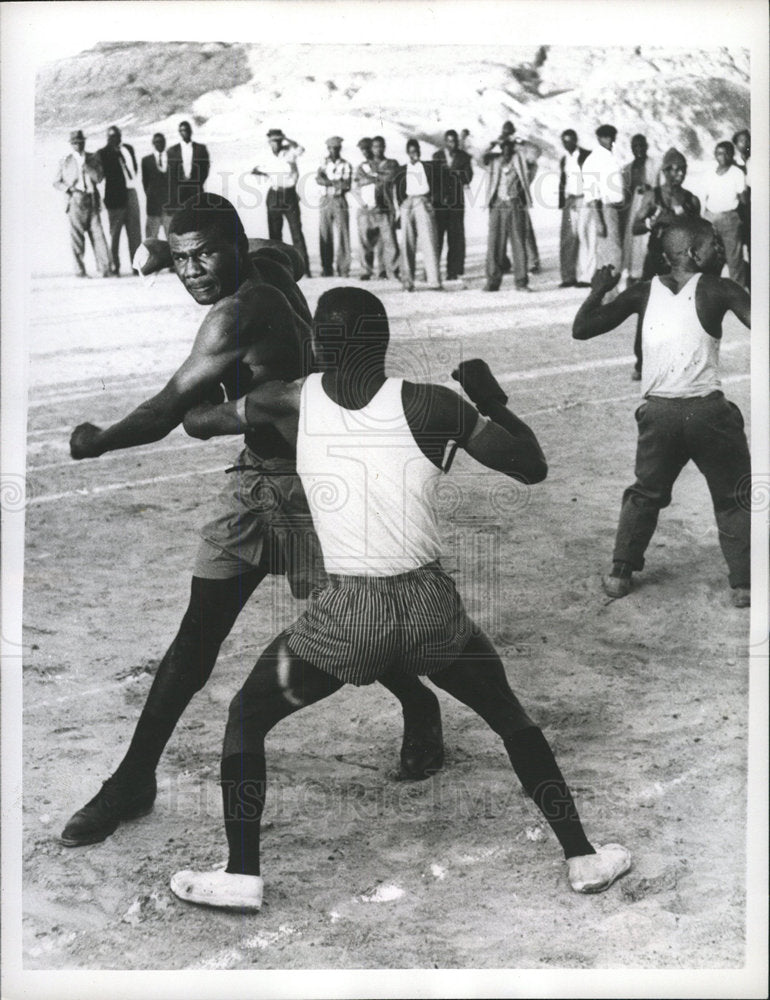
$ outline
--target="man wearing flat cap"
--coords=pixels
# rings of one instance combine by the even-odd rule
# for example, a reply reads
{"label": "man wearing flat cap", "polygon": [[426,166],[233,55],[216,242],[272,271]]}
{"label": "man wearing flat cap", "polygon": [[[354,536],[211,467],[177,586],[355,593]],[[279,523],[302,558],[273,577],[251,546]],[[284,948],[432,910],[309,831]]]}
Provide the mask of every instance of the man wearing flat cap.
{"label": "man wearing flat cap", "polygon": [[340,156],[343,139],[339,136],[333,136],[326,140],[328,154],[317,170],[316,182],[325,190],[320,205],[319,236],[322,276],[329,277],[335,275],[334,256],[335,231],[337,244],[336,275],[348,278],[350,271],[350,249],[349,214],[346,193],[350,191],[352,180],[352,165]]}
{"label": "man wearing flat cap", "polygon": [[296,189],[299,176],[297,160],[305,152],[304,147],[287,137],[280,128],[269,129],[267,135],[270,151],[259,165],[253,168],[252,174],[269,178],[270,182],[266,202],[269,236],[271,240],[282,240],[284,216],[288,223],[293,244],[303,258],[306,276],[311,276],[308,254],[302,229],[299,197]]}
{"label": "man wearing flat cap", "polygon": [[74,259],[76,277],[87,277],[83,256],[85,248],[85,234],[89,235],[98,271],[104,278],[110,274],[111,261],[100,218],[101,199],[97,185],[103,178],[102,165],[97,155],[85,152],[85,136],[80,129],[70,132],[71,152],[60,161],[58,172],[54,181],[54,187],[65,192],[67,196],[66,211],[69,217],[71,249]]}

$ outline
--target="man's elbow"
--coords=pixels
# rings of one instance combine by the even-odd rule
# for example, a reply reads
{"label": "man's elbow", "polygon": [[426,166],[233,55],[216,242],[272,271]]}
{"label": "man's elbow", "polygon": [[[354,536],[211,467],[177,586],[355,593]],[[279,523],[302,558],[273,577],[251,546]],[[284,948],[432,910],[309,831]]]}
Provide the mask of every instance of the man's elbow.
{"label": "man's elbow", "polygon": [[582,341],[587,339],[587,331],[584,325],[576,320],[573,324],[572,331],[572,338],[576,340]]}
{"label": "man's elbow", "polygon": [[543,458],[533,463],[528,478],[529,485],[534,485],[543,482],[547,478],[548,472],[548,467],[546,462]]}

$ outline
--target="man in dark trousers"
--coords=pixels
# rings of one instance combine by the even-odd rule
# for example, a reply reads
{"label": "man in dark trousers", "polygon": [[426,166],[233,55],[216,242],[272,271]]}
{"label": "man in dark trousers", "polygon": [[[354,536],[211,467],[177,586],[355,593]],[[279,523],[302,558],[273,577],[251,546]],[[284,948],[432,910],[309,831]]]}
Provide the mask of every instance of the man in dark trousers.
{"label": "man in dark trousers", "polygon": [[107,144],[98,151],[105,179],[104,202],[108,212],[111,245],[112,273],[119,277],[120,273],[119,246],[122,229],[126,229],[129,247],[129,260],[132,261],[141,241],[140,209],[137,190],[138,180],[138,163],[132,146],[122,143],[121,129],[113,125],[107,130]]}
{"label": "man in dark trousers", "polygon": [[302,228],[300,201],[297,191],[299,176],[297,160],[306,151],[299,143],[287,137],[281,129],[276,128],[268,130],[267,137],[270,150],[261,163],[252,169],[252,175],[269,177],[270,185],[267,193],[266,204],[269,239],[282,240],[284,217],[288,223],[292,242],[305,261],[305,276],[311,277],[309,258]]}
{"label": "man in dark trousers", "polygon": [[171,877],[171,890],[184,901],[230,909],[259,910],[262,904],[260,825],[267,783],[266,736],[283,718],[335,693],[346,684],[365,685],[390,676],[424,676],[477,713],[497,735],[524,790],[548,822],[562,850],[573,891],[601,893],[632,867],[629,851],[618,843],[594,847],[583,829],[572,795],[546,738],[511,690],[503,663],[487,636],[470,620],[451,577],[444,571],[433,490],[443,473],[446,450],[460,445],[479,465],[527,483],[540,483],[548,469],[535,433],[506,406],[507,398],[483,361],[465,361],[454,374],[478,409],[447,386],[386,377],[388,319],[381,301],[363,289],[339,287],[321,296],[315,315],[314,340],[321,370],[293,383],[271,382],[246,396],[242,405],[214,406],[201,436],[275,429],[297,452],[297,470],[308,497],[317,497],[333,483],[345,498],[335,505],[308,502],[330,577],[328,585],[312,594],[306,612],[268,646],[230,708],[220,767],[225,832],[229,849],[226,871],[182,871]]}
{"label": "man in dark trousers", "polygon": [[724,315],[731,310],[745,326],[750,327],[750,296],[734,281],[719,277],[725,260],[722,241],[710,223],[698,217],[674,217],[661,236],[662,248],[669,265],[668,273],[635,283],[609,304],[601,301],[621,277],[609,264],[597,270],[591,284],[592,290],[575,317],[572,337],[583,341],[617,328],[632,314],[641,315],[644,363],[641,375],[642,402],[635,414],[639,431],[634,484],[624,491],[610,573],[601,579],[605,594],[615,599],[626,597],[632,589],[632,573],[643,570],[646,551],[657,525],[659,512],[670,504],[675,481],[690,459],[706,478],[716,518],[719,542],[728,566],[733,605],[746,608],[750,603],[750,457],[741,412],[723,396],[719,375],[719,349]]}
{"label": "man in dark trousers", "polygon": [[440,163],[420,160],[421,148],[417,139],[409,139],[405,147],[410,162],[400,168],[393,183],[400,210],[400,218],[403,237],[403,252],[401,268],[401,280],[406,291],[414,291],[415,262],[417,249],[421,251],[426,272],[429,290],[441,290],[442,286],[439,270],[438,245],[435,211],[440,202],[443,168]]}
{"label": "man in dark trousers", "polygon": [[340,136],[333,136],[326,140],[328,154],[316,173],[316,182],[325,190],[319,208],[319,243],[323,278],[335,275],[335,233],[336,237],[336,275],[348,278],[350,270],[350,249],[349,216],[347,197],[352,181],[352,165],[340,156],[343,140]]}
{"label": "man in dark trousers", "polygon": [[464,222],[465,201],[464,188],[471,183],[473,175],[472,160],[468,153],[460,148],[457,132],[452,129],[446,131],[444,137],[444,147],[435,152],[432,160],[439,163],[444,169],[441,176],[442,182],[439,203],[436,212],[439,262],[441,257],[445,234],[447,239],[447,253],[446,276],[447,280],[454,280],[464,275],[465,254],[466,250]]}
{"label": "man in dark trousers", "polygon": [[489,211],[489,224],[486,269],[487,280],[483,290],[491,292],[499,290],[502,279],[507,246],[510,240],[515,288],[520,291],[529,291],[528,282],[527,229],[528,207],[531,203],[526,163],[521,153],[510,139],[503,139],[501,146],[501,155],[491,159],[489,169],[489,182],[487,200]]}
{"label": "man in dark trousers", "polygon": [[202,193],[210,171],[210,161],[207,147],[203,144],[192,141],[192,129],[189,121],[182,121],[178,129],[181,142],[168,148],[169,199],[165,207],[167,212],[173,212],[179,209],[186,200],[198,196]]}
{"label": "man in dark trousers", "polygon": [[80,129],[70,132],[71,152],[61,160],[53,186],[67,195],[66,211],[69,219],[71,248],[75,264],[76,277],[87,277],[83,256],[85,248],[85,234],[90,238],[98,271],[106,278],[110,273],[111,265],[100,217],[100,195],[97,185],[103,180],[103,170],[98,155],[85,152],[85,136]]}
{"label": "man in dark trousers", "polygon": [[[123,822],[151,811],[157,793],[155,771],[167,742],[191,699],[208,681],[222,644],[252,593],[269,574],[287,575],[293,595],[303,599],[325,576],[305,497],[297,478],[294,453],[276,433],[247,434],[230,483],[222,493],[220,514],[203,527],[192,579],[189,604],[175,639],[162,659],[124,758],[96,796],[71,817],[60,837],[64,845],[74,847],[103,841]],[[70,440],[71,457],[80,460],[161,440],[183,422],[194,421],[197,406],[223,393],[232,400],[263,379],[294,379],[312,369],[311,314],[297,282],[304,263],[295,248],[266,241],[253,255],[236,209],[225,198],[206,192],[173,215],[168,245],[153,241],[144,248],[150,261],[140,267],[144,275],[171,262],[180,281],[196,303],[207,308],[189,355],[164,388],[111,426],[102,429],[88,422],[75,427]],[[443,765],[440,711],[436,697],[414,678],[397,678],[386,685],[402,704],[404,722],[400,776],[424,779]]]}
{"label": "man in dark trousers", "polygon": [[165,136],[161,133],[155,133],[152,139],[154,152],[142,158],[141,167],[142,182],[146,197],[146,223],[145,234],[148,239],[158,237],[162,225],[167,240],[171,215],[166,209],[169,199],[169,183],[168,160]]}
{"label": "man in dark trousers", "polygon": [[560,159],[560,175],[558,197],[558,206],[562,212],[560,235],[560,252],[561,288],[581,287],[584,283],[583,268],[579,267],[580,250],[579,227],[580,216],[583,204],[582,166],[590,151],[579,146],[577,133],[572,129],[566,129],[560,136],[565,153]]}

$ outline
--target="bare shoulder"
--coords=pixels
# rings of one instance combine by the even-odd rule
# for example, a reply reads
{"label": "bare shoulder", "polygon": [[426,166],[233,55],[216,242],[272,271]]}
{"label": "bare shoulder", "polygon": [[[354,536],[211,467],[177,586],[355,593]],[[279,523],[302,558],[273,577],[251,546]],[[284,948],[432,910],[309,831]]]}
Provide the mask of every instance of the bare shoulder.
{"label": "bare shoulder", "polygon": [[250,279],[246,281],[232,294],[223,298],[211,306],[201,326],[198,337],[198,345],[202,348],[230,348],[244,341],[251,343],[270,333],[275,322],[285,323],[287,311],[292,312],[285,295],[274,286],[263,281]]}
{"label": "bare shoulder", "polygon": [[431,383],[412,383],[404,380],[402,395],[405,411],[411,425],[420,430],[442,432],[453,438],[463,438],[472,431],[478,418],[478,412],[461,395],[450,387]]}

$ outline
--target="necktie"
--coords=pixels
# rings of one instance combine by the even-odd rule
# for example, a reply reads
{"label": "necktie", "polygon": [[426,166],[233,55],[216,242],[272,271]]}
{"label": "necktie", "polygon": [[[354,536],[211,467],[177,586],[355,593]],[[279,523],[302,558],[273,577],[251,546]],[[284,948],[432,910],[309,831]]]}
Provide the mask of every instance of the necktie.
{"label": "necktie", "polygon": [[133,175],[129,166],[127,159],[125,159],[122,150],[119,150],[118,153],[123,170],[126,178],[129,182],[133,179]]}

